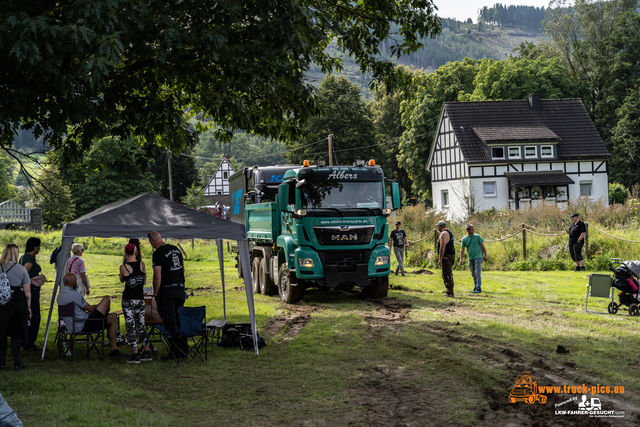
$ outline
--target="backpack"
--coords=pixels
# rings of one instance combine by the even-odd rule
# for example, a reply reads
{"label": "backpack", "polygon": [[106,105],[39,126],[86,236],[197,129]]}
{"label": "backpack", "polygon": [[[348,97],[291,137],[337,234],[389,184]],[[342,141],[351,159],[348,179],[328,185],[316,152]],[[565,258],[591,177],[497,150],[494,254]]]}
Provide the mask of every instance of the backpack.
{"label": "backpack", "polygon": [[54,264],[56,261],[59,253],[61,249],[61,246],[57,246],[53,251],[50,257],[50,264]]}
{"label": "backpack", "polygon": [[3,267],[1,265],[0,268],[0,306],[3,306],[11,300],[12,294],[9,280],[7,274],[16,264],[14,264],[5,272]]}

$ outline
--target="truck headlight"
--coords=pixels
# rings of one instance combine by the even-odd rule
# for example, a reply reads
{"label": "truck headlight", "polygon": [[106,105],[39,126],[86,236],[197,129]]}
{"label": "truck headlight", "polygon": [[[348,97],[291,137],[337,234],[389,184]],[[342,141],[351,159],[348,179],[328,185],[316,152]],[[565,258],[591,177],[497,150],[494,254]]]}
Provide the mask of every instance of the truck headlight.
{"label": "truck headlight", "polygon": [[314,267],[314,263],[313,259],[309,258],[299,258],[298,261],[300,267],[312,268]]}
{"label": "truck headlight", "polygon": [[389,256],[379,256],[376,258],[375,265],[379,265],[388,264],[389,262]]}

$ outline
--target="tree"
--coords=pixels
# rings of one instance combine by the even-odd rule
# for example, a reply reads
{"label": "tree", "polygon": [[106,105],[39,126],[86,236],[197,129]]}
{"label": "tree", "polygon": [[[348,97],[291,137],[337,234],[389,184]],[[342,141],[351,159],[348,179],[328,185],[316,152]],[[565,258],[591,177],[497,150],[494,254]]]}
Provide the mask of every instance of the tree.
{"label": "tree", "polygon": [[16,197],[17,193],[17,188],[13,184],[12,168],[11,161],[6,153],[0,151],[0,202],[2,202]]}
{"label": "tree", "polygon": [[[360,87],[343,76],[330,75],[325,77],[319,86],[316,97],[318,103],[324,113],[310,118],[308,125],[305,129],[307,137],[305,141],[287,143],[290,152],[285,155],[291,163],[300,163],[305,159],[315,162],[322,160],[328,161],[328,135],[332,135],[334,164],[350,164],[356,159],[366,160],[377,157],[379,151],[377,147],[371,110],[362,97]],[[323,141],[320,143],[310,145],[308,141]]]}
{"label": "tree", "polygon": [[629,188],[640,182],[640,169],[638,166],[640,163],[640,88],[636,88],[624,101],[617,112],[619,118],[612,132],[613,150],[613,164],[615,167],[610,168],[611,174],[610,178],[612,182],[617,182]]}
{"label": "tree", "polygon": [[[384,81],[391,89],[403,83],[395,72],[395,60],[418,49],[421,38],[437,35],[441,25],[432,0],[360,2],[333,2],[322,0],[263,2],[240,0],[103,0],[80,0],[72,2],[3,2],[0,8],[0,58],[3,65],[0,71],[0,145],[8,148],[20,126],[33,130],[36,138],[45,135],[44,141],[74,155],[91,146],[94,138],[109,135],[123,139],[133,134],[145,143],[162,145],[177,151],[195,140],[196,132],[185,119],[185,112],[210,118],[217,125],[218,137],[230,139],[235,128],[277,138],[297,136],[306,120],[318,112],[311,87],[305,80],[305,72],[314,63],[327,73],[342,70],[342,58],[328,54],[325,48],[334,42],[338,55],[352,56],[363,73],[372,74],[372,86]],[[391,39],[390,58],[381,58],[379,47],[385,39]]]}
{"label": "tree", "polygon": [[196,183],[194,183],[187,191],[185,195],[179,200],[183,205],[192,209],[197,209],[207,205],[207,201],[204,194],[204,191],[201,186]]}
{"label": "tree", "polygon": [[42,217],[43,223],[53,228],[59,228],[65,223],[75,218],[75,208],[70,190],[68,186],[64,185],[58,169],[54,163],[50,163],[42,168],[42,172],[36,181],[34,181],[30,194],[30,203],[42,209]]}
{"label": "tree", "polygon": [[[81,216],[94,210],[104,205],[149,191],[160,193],[160,185],[157,181],[155,176],[149,169],[149,160],[147,154],[136,139],[122,139],[115,137],[107,137],[96,141],[86,153],[69,164],[65,169],[61,169],[61,173],[64,183],[70,187],[77,214]],[[62,154],[58,152],[54,158],[56,159]]]}
{"label": "tree", "polygon": [[[384,86],[373,92],[374,100],[371,104],[376,135],[376,140],[379,145],[380,154],[377,160],[378,164],[383,168],[386,177],[397,181],[402,189],[411,191],[412,181],[407,171],[403,168],[399,166],[397,158],[400,151],[399,148],[400,139],[405,129],[401,120],[400,107],[402,100],[407,96],[401,91],[395,91],[388,94]],[[403,67],[406,73],[411,74],[409,68]]]}
{"label": "tree", "polygon": [[582,86],[571,77],[566,75],[564,68],[560,66],[557,58],[545,59],[540,58],[532,60],[524,58],[511,57],[501,61],[495,61],[491,59],[481,61],[478,66],[477,74],[474,80],[474,88],[473,93],[459,96],[459,101],[508,100],[526,99],[530,94],[536,94],[546,99],[571,98],[578,97]]}
{"label": "tree", "polygon": [[477,72],[478,61],[466,58],[462,61],[449,63],[441,67],[433,73],[427,74],[420,72],[415,72],[413,78],[413,87],[411,91],[414,95],[408,100],[403,101],[401,105],[402,123],[406,129],[402,136],[400,143],[399,164],[407,170],[413,182],[414,193],[420,195],[424,198],[428,198],[430,194],[431,183],[429,174],[425,170],[440,112],[443,102],[457,101],[460,93],[473,93],[473,81]]}

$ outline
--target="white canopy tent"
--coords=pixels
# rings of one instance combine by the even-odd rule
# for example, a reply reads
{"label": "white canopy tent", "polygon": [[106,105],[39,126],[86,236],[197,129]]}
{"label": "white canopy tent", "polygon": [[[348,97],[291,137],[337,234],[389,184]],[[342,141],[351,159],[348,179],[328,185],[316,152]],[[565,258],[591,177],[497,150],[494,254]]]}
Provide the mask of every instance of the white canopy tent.
{"label": "white canopy tent", "polygon": [[145,238],[150,231],[158,231],[163,238],[184,239],[216,239],[219,257],[223,294],[223,307],[224,317],[226,321],[226,304],[223,257],[223,239],[238,241],[239,261],[242,267],[255,351],[258,355],[258,349],[253,292],[251,281],[248,243],[244,225],[228,221],[193,210],[150,192],[104,206],[63,226],[62,245],[56,260],[56,277],[50,305],[42,356],[44,358],[51,322],[53,308],[59,287],[66,272],[67,263],[74,238],[81,237],[100,237]]}

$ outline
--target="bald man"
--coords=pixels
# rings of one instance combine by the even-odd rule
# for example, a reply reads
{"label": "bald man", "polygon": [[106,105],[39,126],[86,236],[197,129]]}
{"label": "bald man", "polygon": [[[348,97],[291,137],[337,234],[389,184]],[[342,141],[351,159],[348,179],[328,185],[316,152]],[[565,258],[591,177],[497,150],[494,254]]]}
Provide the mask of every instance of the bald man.
{"label": "bald man", "polygon": [[[177,334],[179,330],[178,308],[184,306],[185,298],[185,286],[184,263],[181,251],[176,246],[165,243],[162,237],[156,230],[148,234],[150,244],[155,250],[152,257],[153,263],[153,286],[159,313],[163,320],[163,327],[172,334]],[[164,360],[187,356],[185,344],[180,338],[171,339],[171,348],[168,356]]]}
{"label": "bald man", "polygon": [[[104,324],[102,320],[107,319],[107,335],[110,346],[109,358],[114,359],[122,358],[127,359],[129,355],[118,350],[116,341],[117,319],[115,313],[109,313],[110,309],[110,298],[105,295],[97,305],[88,304],[84,298],[76,291],[77,283],[76,275],[72,273],[67,273],[63,279],[63,284],[58,295],[57,300],[58,305],[65,305],[73,302],[75,305],[75,332],[94,332],[103,329]],[[65,323],[70,329],[73,324],[73,318],[69,317],[62,317]]]}

